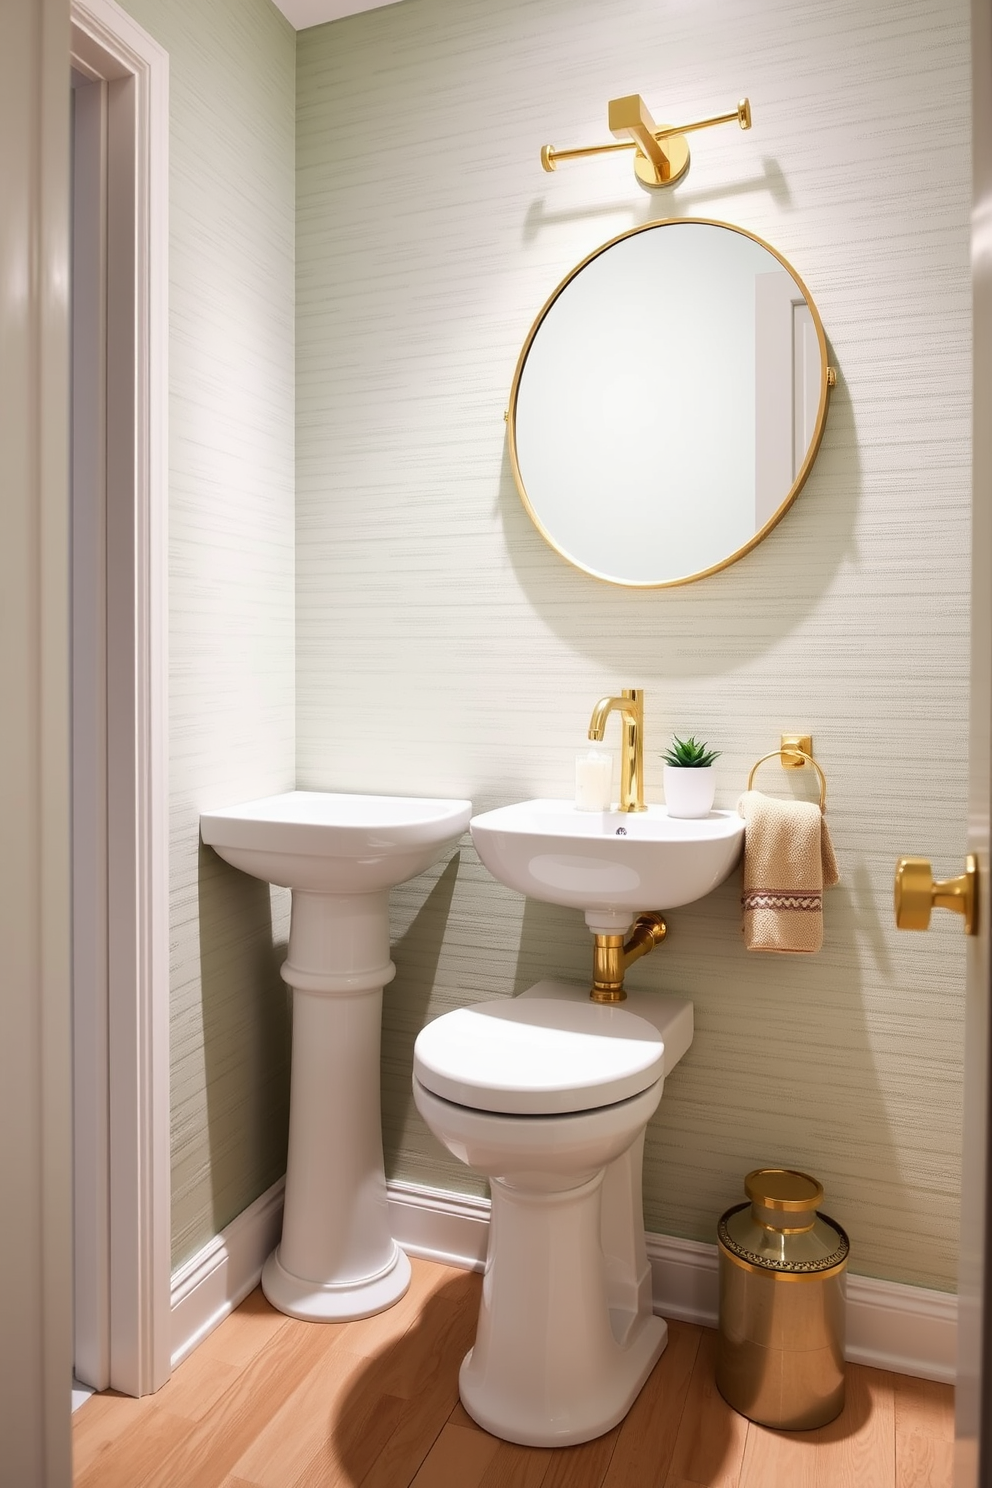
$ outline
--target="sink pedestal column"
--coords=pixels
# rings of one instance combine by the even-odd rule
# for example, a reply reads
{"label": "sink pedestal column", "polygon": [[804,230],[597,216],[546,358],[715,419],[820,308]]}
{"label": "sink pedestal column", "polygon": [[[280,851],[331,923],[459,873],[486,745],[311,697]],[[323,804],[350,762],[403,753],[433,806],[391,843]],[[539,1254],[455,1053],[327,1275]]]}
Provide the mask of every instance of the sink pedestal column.
{"label": "sink pedestal column", "polygon": [[343,1321],[365,1317],[389,1307],[407,1291],[411,1263],[390,1234],[382,1151],[380,1100],[381,989],[396,975],[390,957],[387,892],[347,895],[293,890],[289,953],[280,973],[293,990],[293,1033],[289,1144],[282,1239],[263,1267],[262,1288],[272,1305],[289,1315],[308,1320]]}

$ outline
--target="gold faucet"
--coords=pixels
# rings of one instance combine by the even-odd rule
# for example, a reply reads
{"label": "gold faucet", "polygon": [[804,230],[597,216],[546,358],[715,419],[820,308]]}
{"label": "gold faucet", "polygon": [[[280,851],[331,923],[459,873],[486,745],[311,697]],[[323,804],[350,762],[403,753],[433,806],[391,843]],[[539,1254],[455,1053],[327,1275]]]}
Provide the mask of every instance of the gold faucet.
{"label": "gold faucet", "polygon": [[643,691],[639,689],[624,689],[619,697],[607,696],[599,700],[593,709],[588,732],[589,740],[603,741],[606,723],[611,712],[619,712],[622,720],[620,810],[627,812],[645,811],[643,776]]}

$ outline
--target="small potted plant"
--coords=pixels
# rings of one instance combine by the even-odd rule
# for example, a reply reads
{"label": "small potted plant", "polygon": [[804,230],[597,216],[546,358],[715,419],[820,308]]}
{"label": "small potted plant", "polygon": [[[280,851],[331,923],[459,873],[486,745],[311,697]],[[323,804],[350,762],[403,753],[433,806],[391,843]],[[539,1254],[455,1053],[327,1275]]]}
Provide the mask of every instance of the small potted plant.
{"label": "small potted plant", "polygon": [[697,818],[707,816],[712,809],[715,793],[715,774],[712,767],[720,752],[713,750],[693,737],[683,740],[674,735],[672,745],[664,755],[664,795],[669,816],[680,818]]}

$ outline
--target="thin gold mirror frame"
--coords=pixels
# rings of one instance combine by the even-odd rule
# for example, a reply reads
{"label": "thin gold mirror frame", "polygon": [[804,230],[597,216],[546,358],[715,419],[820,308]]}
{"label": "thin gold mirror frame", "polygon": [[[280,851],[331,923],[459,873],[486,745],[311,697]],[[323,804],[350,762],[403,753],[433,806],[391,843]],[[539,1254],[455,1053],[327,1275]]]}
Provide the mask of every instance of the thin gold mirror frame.
{"label": "thin gold mirror frame", "polygon": [[[568,563],[600,581],[623,587],[650,588],[671,588],[694,582],[728,568],[757,546],[780,521],[801,492],[818,453],[824,431],[830,392],[836,381],[836,370],[829,364],[827,343],[820,315],[804,281],[785,257],[760,236],[738,226],[716,219],[685,217],[655,220],[620,233],[588,254],[559,284],[542,307],[529,332],[518,359],[513,378],[507,415],[509,454],[515,483],[523,505],[534,525],[548,544]],[[537,514],[528,495],[519,465],[516,428],[519,389],[529,353],[535,338],[549,312],[569,285],[587,266],[621,241],[655,229],[685,224],[717,227],[738,234],[763,248],[777,260],[802,292],[814,326],[820,355],[820,382],[818,408],[813,433],[801,466],[785,498],[771,516],[750,539],[718,562],[694,572],[670,579],[652,580],[618,578],[587,565],[565,551],[550,533]]]}

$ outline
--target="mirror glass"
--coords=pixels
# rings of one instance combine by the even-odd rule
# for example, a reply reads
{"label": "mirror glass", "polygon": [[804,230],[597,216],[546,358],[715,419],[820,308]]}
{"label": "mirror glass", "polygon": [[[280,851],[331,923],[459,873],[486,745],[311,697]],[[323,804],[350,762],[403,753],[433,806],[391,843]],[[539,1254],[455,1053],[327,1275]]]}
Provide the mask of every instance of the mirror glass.
{"label": "mirror glass", "polygon": [[538,317],[518,361],[508,413],[511,464],[525,506],[544,537],[570,562],[600,578],[624,585],[663,586],[688,582],[724,567],[746,553],[775,525],[801,489],[820,443],[828,398],[827,346],[819,317],[800,279],[775,250],[742,229],[712,221],[680,218],[633,229],[596,250],[559,286]]}

